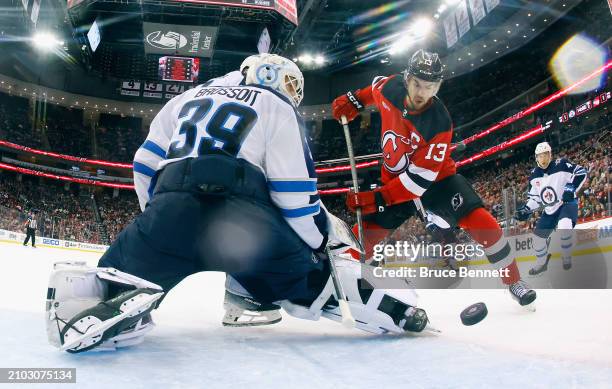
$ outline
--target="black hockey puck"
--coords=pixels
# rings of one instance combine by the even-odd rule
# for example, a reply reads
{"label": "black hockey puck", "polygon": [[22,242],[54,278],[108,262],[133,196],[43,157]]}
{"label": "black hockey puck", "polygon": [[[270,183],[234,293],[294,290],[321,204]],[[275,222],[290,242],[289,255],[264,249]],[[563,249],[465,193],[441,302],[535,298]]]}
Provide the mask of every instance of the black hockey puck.
{"label": "black hockey puck", "polygon": [[483,320],[487,316],[488,312],[487,308],[485,304],[481,302],[469,306],[462,311],[460,315],[461,320],[464,325],[469,326],[476,324]]}

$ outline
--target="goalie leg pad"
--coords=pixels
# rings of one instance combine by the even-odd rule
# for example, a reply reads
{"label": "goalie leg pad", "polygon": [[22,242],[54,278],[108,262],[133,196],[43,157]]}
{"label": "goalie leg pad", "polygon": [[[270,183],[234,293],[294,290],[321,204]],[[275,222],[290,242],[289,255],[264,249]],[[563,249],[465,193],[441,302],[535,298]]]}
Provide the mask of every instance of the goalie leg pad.
{"label": "goalie leg pad", "polygon": [[[351,312],[356,322],[356,327],[365,331],[378,334],[390,332],[395,333],[403,333],[407,331],[419,332],[423,330],[427,323],[427,317],[425,311],[416,307],[418,297],[414,289],[371,289],[361,277],[360,264],[356,261],[334,258],[336,265],[339,280],[343,286]],[[342,318],[335,294],[331,277],[318,297],[307,307],[287,301],[280,302],[281,306],[291,315],[302,319],[317,320],[322,316],[335,321],[341,321]]]}
{"label": "goalie leg pad", "polygon": [[164,295],[159,290],[142,288],[122,293],[116,297],[95,306],[82,312],[71,319],[64,327],[60,334],[62,346],[60,350],[75,353],[86,351],[98,346],[102,342],[112,339],[139,322],[141,318],[155,308],[155,302]]}
{"label": "goalie leg pad", "polygon": [[119,348],[137,345],[143,342],[145,335],[153,329],[155,325],[150,313],[148,313],[132,326],[127,328],[118,335],[101,343],[101,344],[94,349],[94,351],[113,351]]}
{"label": "goalie leg pad", "polygon": [[[112,268],[95,268],[89,267],[83,262],[59,262],[54,265],[54,270],[50,276],[47,294],[46,315],[46,323],[48,339],[51,344],[62,349],[67,349],[73,341],[66,342],[64,334],[68,334],[68,339],[77,338],[75,334],[79,332],[91,334],[93,327],[86,329],[82,327],[86,321],[76,321],[77,316],[80,320],[88,317],[84,313],[94,308],[99,304],[108,300],[108,285],[113,284],[128,292],[133,292],[138,289],[151,291],[145,295],[149,295],[135,298],[136,304],[130,301],[119,311],[118,315],[128,311],[129,321],[119,327],[123,329],[114,337],[100,337],[95,343],[95,347],[103,345],[105,350],[140,343],[144,335],[154,327],[154,323],[145,312],[152,310],[163,293],[162,288],[155,284]],[[87,321],[91,324],[100,324],[100,317],[96,320],[93,316]],[[105,330],[111,326],[104,325]],[[143,310],[143,307],[151,308]]]}

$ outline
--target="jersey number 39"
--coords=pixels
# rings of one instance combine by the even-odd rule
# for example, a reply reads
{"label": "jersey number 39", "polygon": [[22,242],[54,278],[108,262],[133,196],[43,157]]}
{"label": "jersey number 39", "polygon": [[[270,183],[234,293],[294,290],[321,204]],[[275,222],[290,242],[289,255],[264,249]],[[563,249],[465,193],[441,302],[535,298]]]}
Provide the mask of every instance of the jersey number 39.
{"label": "jersey number 39", "polygon": [[210,110],[214,103],[211,98],[188,101],[181,109],[178,119],[182,119],[186,117],[193,111],[190,117],[182,122],[178,133],[185,136],[185,141],[172,141],[167,154],[167,159],[179,158],[187,156],[193,152],[198,136],[198,124],[206,119],[205,127],[197,147],[197,152],[199,156],[221,152],[234,157],[238,154],[242,142],[256,123],[258,116],[255,110],[241,104],[231,102],[222,104],[212,114]]}

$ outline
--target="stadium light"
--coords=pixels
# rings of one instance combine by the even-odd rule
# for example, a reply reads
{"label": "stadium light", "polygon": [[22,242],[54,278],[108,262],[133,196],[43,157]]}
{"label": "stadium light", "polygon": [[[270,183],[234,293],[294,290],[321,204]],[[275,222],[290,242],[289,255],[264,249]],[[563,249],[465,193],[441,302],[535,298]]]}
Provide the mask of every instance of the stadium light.
{"label": "stadium light", "polygon": [[410,29],[411,32],[415,37],[420,38],[424,37],[429,34],[433,27],[433,23],[431,19],[423,17],[416,20]]}
{"label": "stadium light", "polygon": [[59,40],[55,35],[49,32],[41,32],[35,34],[32,39],[34,46],[39,49],[45,51],[51,51],[56,47],[65,43]]}
{"label": "stadium light", "polygon": [[299,62],[301,62],[307,65],[312,63],[314,59],[310,54],[303,54],[298,58]]}
{"label": "stadium light", "polygon": [[401,53],[405,51],[410,45],[410,40],[405,38],[404,39],[400,39],[392,44],[388,52],[389,54],[393,56]]}
{"label": "stadium light", "polygon": [[414,41],[425,38],[429,34],[433,27],[433,22],[430,18],[422,17],[414,21],[414,23],[404,32],[400,34],[400,38],[393,43],[388,51],[390,55],[394,55],[402,53],[411,46]]}
{"label": "stadium light", "polygon": [[315,54],[317,55],[311,54],[306,53],[304,54],[303,54],[298,57],[296,57],[294,62],[298,62],[304,65],[308,66],[315,65],[318,67],[323,66],[327,60],[325,56],[321,54]]}

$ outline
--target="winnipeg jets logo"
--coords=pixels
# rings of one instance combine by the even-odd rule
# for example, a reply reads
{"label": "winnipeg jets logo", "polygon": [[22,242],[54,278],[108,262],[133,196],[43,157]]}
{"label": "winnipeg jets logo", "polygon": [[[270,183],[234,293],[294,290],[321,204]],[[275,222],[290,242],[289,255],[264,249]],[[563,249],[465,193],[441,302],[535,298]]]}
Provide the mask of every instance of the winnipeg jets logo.
{"label": "winnipeg jets logo", "polygon": [[556,193],[552,187],[548,186],[546,186],[540,193],[540,197],[544,205],[552,205],[558,201]]}
{"label": "winnipeg jets logo", "polygon": [[266,86],[273,85],[278,80],[279,74],[279,67],[271,64],[264,63],[257,68],[255,74],[256,72],[256,77],[259,83],[263,85],[268,85]]}
{"label": "winnipeg jets logo", "polygon": [[383,135],[382,140],[382,145],[383,165],[390,173],[399,173],[404,171],[408,167],[409,161],[409,156],[414,153],[417,148],[420,138],[417,134],[413,132],[410,139],[398,134],[391,130],[387,130]]}

